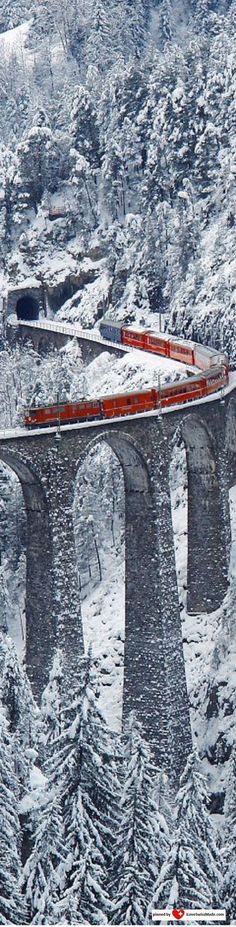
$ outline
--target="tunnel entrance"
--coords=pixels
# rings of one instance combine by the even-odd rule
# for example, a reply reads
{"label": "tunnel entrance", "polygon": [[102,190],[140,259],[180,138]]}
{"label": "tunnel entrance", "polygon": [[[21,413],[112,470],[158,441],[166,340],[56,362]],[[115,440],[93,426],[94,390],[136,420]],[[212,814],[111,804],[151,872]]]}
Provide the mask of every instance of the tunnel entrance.
{"label": "tunnel entrance", "polygon": [[35,297],[31,295],[26,294],[18,299],[16,306],[16,310],[17,318],[21,320],[29,321],[38,320],[39,316],[39,305]]}

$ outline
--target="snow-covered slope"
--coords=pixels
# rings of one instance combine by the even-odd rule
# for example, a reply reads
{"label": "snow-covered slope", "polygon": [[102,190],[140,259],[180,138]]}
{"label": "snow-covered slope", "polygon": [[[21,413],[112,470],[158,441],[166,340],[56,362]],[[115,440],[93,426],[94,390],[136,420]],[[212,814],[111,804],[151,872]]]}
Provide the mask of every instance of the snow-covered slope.
{"label": "snow-covered slope", "polygon": [[24,59],[26,62],[29,57],[29,52],[26,48],[26,44],[29,33],[30,26],[30,22],[26,21],[17,27],[10,29],[0,34],[0,44],[1,56],[7,59],[14,55],[15,58]]}

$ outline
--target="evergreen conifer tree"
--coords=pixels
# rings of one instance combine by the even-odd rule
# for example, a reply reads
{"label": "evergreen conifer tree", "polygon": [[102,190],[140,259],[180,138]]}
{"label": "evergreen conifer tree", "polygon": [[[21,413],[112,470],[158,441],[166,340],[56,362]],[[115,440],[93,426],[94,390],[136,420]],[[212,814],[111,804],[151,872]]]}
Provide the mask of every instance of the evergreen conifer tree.
{"label": "evergreen conifer tree", "polygon": [[32,696],[31,688],[25,672],[19,662],[14,644],[10,637],[2,634],[0,638],[0,700],[6,711],[6,715],[9,725],[9,730],[12,735],[12,742],[15,755],[15,768],[19,779],[23,787],[28,785],[28,774],[27,749],[33,747],[35,743],[37,718],[38,712]]}
{"label": "evergreen conifer tree", "polygon": [[158,877],[153,899],[149,909],[149,915],[154,907],[173,907],[216,907],[219,899],[220,872],[215,830],[207,809],[208,798],[204,779],[199,770],[199,762],[196,754],[192,752],[180,780],[180,788],[177,796],[176,817],[169,853]]}
{"label": "evergreen conifer tree", "polygon": [[166,855],[169,843],[167,824],[155,801],[156,770],[152,764],[149,747],[143,740],[141,728],[132,715],[129,721],[127,738],[125,743],[123,787],[120,805],[120,819],[115,838],[113,868],[113,881],[112,892],[114,896],[114,908],[111,923],[141,924],[145,922],[147,906],[152,897],[155,880]]}
{"label": "evergreen conifer tree", "polygon": [[37,924],[56,923],[55,916],[55,906],[64,885],[65,873],[65,845],[63,825],[60,804],[58,796],[54,797],[49,792],[45,806],[41,810],[38,822],[33,850],[26,863],[23,872],[22,883],[29,910],[31,922]]}
{"label": "evergreen conifer tree", "polygon": [[114,819],[116,807],[117,781],[113,742],[97,704],[97,692],[93,669],[92,656],[90,652],[87,660],[81,660],[81,684],[72,701],[66,708],[64,726],[61,736],[52,744],[49,768],[49,789],[55,789],[61,800],[65,832],[65,843],[67,856],[65,888],[57,910],[58,916],[69,917],[76,916],[77,921],[81,918],[91,923],[105,923],[110,906],[107,890],[112,851]]}
{"label": "evergreen conifer tree", "polygon": [[63,661],[61,652],[59,649],[55,654],[51,671],[50,671],[48,684],[43,692],[41,706],[41,721],[40,740],[45,758],[47,757],[49,745],[61,735],[63,719],[62,717],[63,709]]}
{"label": "evergreen conifer tree", "polygon": [[14,751],[12,747],[11,736],[8,731],[7,724],[3,709],[0,708],[0,738],[1,742],[0,761],[0,819],[1,823],[0,832],[0,924],[22,924],[26,922],[26,906],[19,887],[21,874],[20,845],[20,827],[18,814],[19,788],[15,773]]}
{"label": "evergreen conifer tree", "polygon": [[73,145],[78,152],[83,156],[91,167],[98,168],[100,163],[99,148],[99,134],[96,115],[92,102],[91,96],[88,90],[83,85],[78,87],[74,100],[71,115],[71,132]]}
{"label": "evergreen conifer tree", "polygon": [[106,70],[111,65],[114,54],[114,50],[112,46],[112,25],[113,21],[112,12],[112,5],[111,0],[92,0],[91,15],[91,25],[90,34],[87,45],[87,59],[89,64],[95,64],[101,71]]}
{"label": "evergreen conifer tree", "polygon": [[230,770],[224,807],[225,815],[226,837],[223,852],[223,868],[224,872],[222,890],[222,903],[225,908],[229,922],[236,920],[236,745],[233,746],[230,761]]}

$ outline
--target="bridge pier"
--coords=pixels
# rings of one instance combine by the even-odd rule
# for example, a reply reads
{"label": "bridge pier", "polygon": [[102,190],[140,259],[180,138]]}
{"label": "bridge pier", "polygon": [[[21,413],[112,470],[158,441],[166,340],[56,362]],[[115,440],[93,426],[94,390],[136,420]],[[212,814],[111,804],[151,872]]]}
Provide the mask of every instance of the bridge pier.
{"label": "bridge pier", "polygon": [[26,506],[27,524],[26,590],[25,608],[26,616],[26,670],[32,685],[33,693],[36,699],[40,697],[44,688],[48,682],[48,674],[52,661],[56,643],[56,625],[52,614],[53,594],[52,561],[52,554],[47,503],[41,488],[34,483],[33,486],[23,481],[22,488]]}
{"label": "bridge pier", "polygon": [[53,622],[56,629],[56,644],[62,650],[65,679],[66,685],[72,685],[78,672],[78,657],[84,653],[84,646],[80,599],[76,558],[73,516],[73,507],[76,466],[70,466],[70,460],[65,458],[61,451],[60,437],[58,444],[50,458],[50,468],[51,474],[48,486],[49,512],[52,546],[52,565],[53,599],[52,610]]}
{"label": "bridge pier", "polygon": [[156,504],[156,514],[158,530],[158,540],[160,555],[160,573],[159,577],[161,593],[162,630],[166,669],[166,714],[168,727],[170,762],[168,773],[176,786],[186,763],[189,753],[192,749],[192,737],[183,648],[182,629],[179,604],[177,581],[169,479],[170,451],[166,435],[163,434],[157,452],[154,445],[153,481]]}
{"label": "bridge pier", "polygon": [[124,671],[123,720],[124,723],[130,711],[135,710],[138,719],[141,723],[159,765],[169,766],[169,741],[166,717],[166,706],[163,697],[166,687],[166,672],[162,624],[160,583],[159,578],[159,554],[155,521],[151,493],[126,492],[126,518],[125,537],[126,541],[125,584],[125,626]]}
{"label": "bridge pier", "polygon": [[124,719],[133,708],[144,727],[145,735],[151,744],[157,763],[168,771],[175,783],[183,769],[192,744],[189,710],[183,652],[182,633],[178,597],[168,472],[168,448],[162,436],[159,423],[155,422],[148,435],[150,487],[147,492],[126,491],[126,615],[124,693]]}
{"label": "bridge pier", "polygon": [[191,416],[185,421],[184,430],[186,446],[188,477],[188,559],[187,582],[187,610],[189,614],[209,613],[217,609],[222,602],[227,589],[229,535],[230,527],[227,485],[225,485],[225,466],[224,453],[218,441],[214,446],[209,432],[206,427],[195,418]]}
{"label": "bridge pier", "polygon": [[26,563],[26,594],[25,601],[26,623],[25,657],[26,661],[26,669],[32,685],[34,696],[39,697],[48,681],[48,671],[52,660],[56,642],[56,626],[52,615],[53,593],[53,571],[51,538],[47,497],[40,478],[40,467],[35,471],[31,454],[27,459],[25,443],[19,452],[18,445],[9,447],[5,441],[1,448],[1,460],[16,473],[22,488],[25,504],[27,524]]}

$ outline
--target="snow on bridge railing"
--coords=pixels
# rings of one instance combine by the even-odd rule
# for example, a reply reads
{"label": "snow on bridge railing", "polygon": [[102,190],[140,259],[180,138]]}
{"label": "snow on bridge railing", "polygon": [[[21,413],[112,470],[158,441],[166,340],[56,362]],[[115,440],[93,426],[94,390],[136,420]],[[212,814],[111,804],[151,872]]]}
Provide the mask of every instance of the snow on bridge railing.
{"label": "snow on bridge railing", "polygon": [[101,344],[109,347],[113,347],[124,353],[128,353],[134,349],[129,346],[125,346],[119,343],[113,342],[103,339],[99,333],[93,333],[89,330],[81,329],[74,326],[69,323],[67,324],[56,322],[53,320],[44,319],[42,320],[18,320],[18,325],[24,326],[47,331],[52,331],[56,333],[64,334]]}

